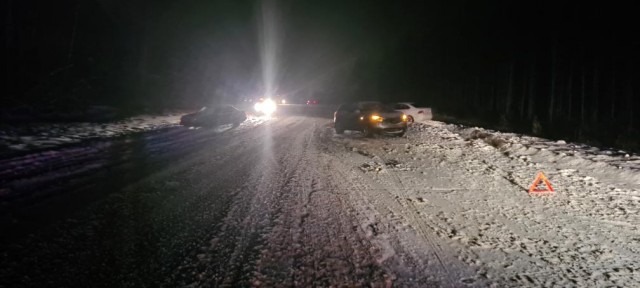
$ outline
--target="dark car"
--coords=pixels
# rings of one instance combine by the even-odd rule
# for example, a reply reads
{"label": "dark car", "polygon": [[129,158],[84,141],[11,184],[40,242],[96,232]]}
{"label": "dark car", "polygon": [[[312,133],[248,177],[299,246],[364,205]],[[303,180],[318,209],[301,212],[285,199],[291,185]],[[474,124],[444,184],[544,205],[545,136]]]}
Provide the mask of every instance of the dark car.
{"label": "dark car", "polygon": [[378,102],[355,102],[341,105],[334,114],[334,126],[337,134],[341,134],[346,130],[362,131],[368,137],[377,134],[388,134],[398,136],[403,136],[407,129],[407,116],[401,112],[396,111],[391,107]]}
{"label": "dark car", "polygon": [[238,109],[230,105],[220,105],[222,106],[209,107],[203,107],[200,111],[182,116],[180,123],[181,125],[190,126],[213,127],[226,124],[233,124],[234,128],[247,119],[245,112]]}

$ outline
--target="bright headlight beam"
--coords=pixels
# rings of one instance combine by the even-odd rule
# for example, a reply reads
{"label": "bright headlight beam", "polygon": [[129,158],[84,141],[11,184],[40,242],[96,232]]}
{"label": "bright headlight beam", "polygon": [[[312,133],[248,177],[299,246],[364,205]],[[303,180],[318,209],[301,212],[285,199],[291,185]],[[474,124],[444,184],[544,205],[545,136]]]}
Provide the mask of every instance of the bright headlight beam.
{"label": "bright headlight beam", "polygon": [[273,100],[269,99],[266,99],[262,104],[261,110],[263,110],[261,112],[268,116],[269,116],[275,112],[276,110],[276,104]]}

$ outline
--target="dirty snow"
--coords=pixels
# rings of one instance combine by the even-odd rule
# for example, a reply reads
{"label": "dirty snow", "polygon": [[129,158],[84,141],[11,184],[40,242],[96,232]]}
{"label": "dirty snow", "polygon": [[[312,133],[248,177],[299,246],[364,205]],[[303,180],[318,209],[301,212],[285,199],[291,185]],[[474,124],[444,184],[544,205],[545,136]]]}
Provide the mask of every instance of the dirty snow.
{"label": "dirty snow", "polygon": [[[286,156],[276,156],[276,162],[257,164],[258,173],[248,177],[247,183],[266,183],[280,188],[259,187],[256,198],[246,203],[255,214],[243,217],[233,208],[224,225],[226,230],[198,252],[195,266],[181,266],[181,273],[210,265],[223,256],[224,238],[233,235],[230,231],[260,230],[255,263],[230,260],[234,264],[254,273],[246,280],[253,286],[363,285],[366,278],[372,286],[427,287],[509,287],[640,286],[640,234],[637,227],[640,198],[637,158],[624,152],[608,152],[581,145],[429,121],[413,125],[405,138],[377,137],[370,140],[355,132],[336,135],[328,124],[274,137],[274,141],[288,142]],[[552,194],[530,195],[527,191],[538,171],[545,172],[557,191]],[[208,269],[192,283],[192,287],[204,287],[226,283],[215,275],[224,275],[219,269]],[[241,250],[253,249],[246,239],[252,233],[240,232]],[[265,205],[277,213],[258,208]],[[286,118],[286,126],[294,125]]]}
{"label": "dirty snow", "polygon": [[[2,261],[5,279],[29,279],[29,284],[64,282],[80,268],[71,266],[84,260],[76,247],[84,247],[92,255],[111,255],[112,239],[116,239],[118,261],[129,264],[126,275],[119,274],[121,267],[104,265],[83,274],[84,284],[99,280],[107,286],[130,285],[205,287],[230,286],[278,287],[283,286],[464,287],[640,287],[640,234],[638,230],[640,199],[640,158],[626,151],[600,150],[589,146],[429,121],[412,125],[406,136],[365,138],[358,132],[336,135],[328,119],[284,116],[213,137],[198,129],[181,129],[157,136],[152,147],[169,147],[157,155],[168,155],[165,151],[194,150],[194,154],[178,153],[168,165],[117,192],[71,224],[65,222],[56,241],[35,236],[19,247],[54,247],[40,250],[18,249],[19,261]],[[526,192],[539,171],[545,172],[556,192],[532,195]],[[39,260],[56,259],[55,255],[66,255],[61,265]],[[44,272],[24,276],[20,272],[28,268]],[[152,160],[143,158],[139,164],[143,168]],[[97,238],[85,231],[101,231]],[[135,258],[139,255],[154,255],[150,258]],[[192,142],[202,143],[196,147],[186,145]],[[135,162],[125,165],[137,167]]]}
{"label": "dirty snow", "polygon": [[[425,240],[441,245],[444,257],[453,256],[476,270],[474,276],[459,280],[465,284],[508,286],[623,286],[628,287],[640,285],[640,238],[638,210],[640,206],[640,157],[624,151],[602,150],[584,145],[447,124],[435,121],[413,125],[406,139],[381,138],[365,141],[358,139],[357,135],[337,136],[333,140],[345,147],[365,179],[372,184],[370,198],[379,203],[378,214],[386,210],[388,222],[399,221],[392,227],[411,227]],[[527,192],[538,171],[544,172],[557,192],[551,194],[531,195]],[[398,235],[398,231],[389,231],[390,235]],[[397,203],[387,203],[391,198]]]}
{"label": "dirty snow", "polygon": [[140,115],[127,118],[119,121],[103,123],[80,122],[58,123],[33,123],[21,125],[6,125],[0,127],[0,151],[5,150],[21,151],[30,150],[41,148],[50,148],[70,143],[77,143],[81,141],[89,139],[115,137],[140,132],[170,127],[174,126],[179,124],[180,118],[184,113],[169,113],[160,115]]}

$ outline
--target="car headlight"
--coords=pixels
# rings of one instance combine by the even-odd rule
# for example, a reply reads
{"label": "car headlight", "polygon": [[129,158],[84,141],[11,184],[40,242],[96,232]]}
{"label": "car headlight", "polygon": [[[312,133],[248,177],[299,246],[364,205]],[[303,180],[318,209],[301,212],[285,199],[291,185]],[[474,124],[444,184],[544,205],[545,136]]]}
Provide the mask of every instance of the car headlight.
{"label": "car headlight", "polygon": [[276,109],[276,103],[272,100],[270,99],[266,99],[262,104],[262,112],[267,115],[270,115],[274,113]]}
{"label": "car headlight", "polygon": [[408,118],[406,114],[404,114],[400,117],[403,119],[401,120],[405,122],[409,119]]}
{"label": "car headlight", "polygon": [[372,115],[370,118],[372,121],[381,122],[383,121],[383,117],[382,117],[378,115]]}
{"label": "car headlight", "polygon": [[276,102],[271,99],[265,99],[256,103],[254,106],[255,111],[269,116],[275,112],[276,110]]}

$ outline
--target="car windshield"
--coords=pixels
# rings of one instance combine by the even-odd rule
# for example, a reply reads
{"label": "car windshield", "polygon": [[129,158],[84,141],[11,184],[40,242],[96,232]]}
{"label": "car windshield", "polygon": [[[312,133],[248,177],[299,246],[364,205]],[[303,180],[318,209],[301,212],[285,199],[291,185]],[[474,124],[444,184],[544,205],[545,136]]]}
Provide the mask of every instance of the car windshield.
{"label": "car windshield", "polygon": [[365,103],[362,103],[360,106],[362,110],[368,111],[387,112],[391,112],[395,111],[392,107],[386,104],[381,103],[377,102],[369,102]]}

